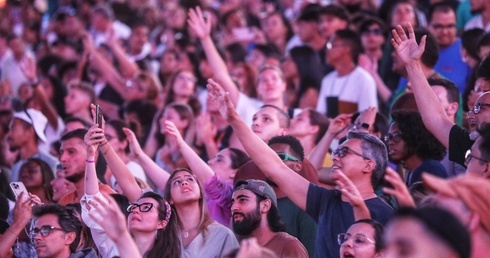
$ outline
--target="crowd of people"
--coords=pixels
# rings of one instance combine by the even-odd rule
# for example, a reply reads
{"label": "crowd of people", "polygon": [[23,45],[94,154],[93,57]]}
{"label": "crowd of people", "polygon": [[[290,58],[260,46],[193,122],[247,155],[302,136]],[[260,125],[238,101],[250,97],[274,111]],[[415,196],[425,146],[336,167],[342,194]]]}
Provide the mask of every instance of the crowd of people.
{"label": "crowd of people", "polygon": [[263,0],[181,1],[141,0],[8,0],[0,2],[0,257],[110,258],[115,257],[343,257],[413,257],[470,258],[485,257],[490,250],[490,2],[471,0],[325,0],[317,1]]}

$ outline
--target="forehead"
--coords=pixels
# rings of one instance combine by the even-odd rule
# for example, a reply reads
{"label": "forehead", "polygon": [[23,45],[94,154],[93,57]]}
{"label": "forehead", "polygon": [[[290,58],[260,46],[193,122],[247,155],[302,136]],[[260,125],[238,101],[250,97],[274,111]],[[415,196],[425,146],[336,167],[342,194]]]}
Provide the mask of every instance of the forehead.
{"label": "forehead", "polygon": [[395,132],[399,131],[399,130],[398,126],[396,122],[392,122],[389,129],[389,132]]}
{"label": "forehead", "polygon": [[277,116],[277,112],[278,112],[275,108],[271,107],[264,107],[257,111],[255,115],[258,116]]}
{"label": "forehead", "polygon": [[256,197],[255,193],[249,190],[244,189],[240,189],[233,192],[232,198],[234,199],[240,197],[247,197],[251,199],[256,199]]}
{"label": "forehead", "polygon": [[476,101],[476,103],[490,103],[490,92],[487,92],[480,95]]}
{"label": "forehead", "polygon": [[229,149],[227,148],[226,148],[222,150],[215,155],[218,156],[218,155],[224,157],[231,157],[231,154]]}
{"label": "forehead", "polygon": [[431,23],[437,22],[438,23],[448,23],[455,22],[456,18],[455,14],[452,10],[448,10],[447,12],[439,10],[434,11],[432,15],[432,21]]}
{"label": "forehead", "polygon": [[433,85],[435,86],[431,86],[431,87],[434,92],[439,98],[443,96],[443,97],[447,98],[447,92],[446,88],[443,87],[443,86]]}
{"label": "forehead", "polygon": [[366,223],[364,223],[360,222],[362,223],[357,223],[352,225],[348,230],[347,233],[349,233],[353,235],[358,234],[362,234],[370,238],[374,236],[375,232],[374,228],[370,225]]}
{"label": "forehead", "polygon": [[176,172],[173,177],[172,179],[182,178],[193,177],[193,175],[187,171],[178,171],[180,172]]}
{"label": "forehead", "polygon": [[35,227],[39,227],[38,228],[43,226],[48,225],[56,227],[59,227],[58,219],[57,215],[53,214],[46,214],[36,218],[35,225]]}
{"label": "forehead", "polygon": [[60,149],[75,148],[83,148],[85,144],[84,143],[82,139],[76,138],[71,138],[66,140],[65,140],[61,142],[61,145]]}
{"label": "forehead", "polygon": [[277,153],[280,152],[289,153],[290,147],[289,145],[282,143],[274,143],[276,144],[271,144],[270,147],[273,150]]}
{"label": "forehead", "polygon": [[156,206],[158,206],[158,202],[154,199],[153,198],[145,197],[146,198],[142,198],[136,201],[137,204],[147,203],[151,203]]}
{"label": "forehead", "polygon": [[360,149],[362,141],[359,139],[348,139],[340,145],[339,144],[339,148],[344,147],[348,147],[354,150]]}

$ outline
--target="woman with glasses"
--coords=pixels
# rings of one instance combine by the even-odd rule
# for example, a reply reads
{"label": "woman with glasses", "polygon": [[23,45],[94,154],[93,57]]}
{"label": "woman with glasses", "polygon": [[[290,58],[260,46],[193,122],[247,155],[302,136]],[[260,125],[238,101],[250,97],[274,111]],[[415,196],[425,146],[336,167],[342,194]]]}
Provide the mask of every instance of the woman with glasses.
{"label": "woman with glasses", "polygon": [[383,241],[382,239],[384,230],[384,226],[372,219],[363,219],[357,221],[351,226],[349,228],[346,233],[340,233],[338,236],[338,242],[340,246],[340,257],[343,258],[349,257],[364,258],[377,258],[382,257]]}
{"label": "woman with glasses", "polygon": [[398,163],[406,169],[405,178],[405,182],[408,187],[417,182],[421,181],[421,177],[422,173],[429,173],[444,178],[448,177],[447,172],[439,161],[445,156],[445,148],[426,128],[419,113],[414,111],[407,111],[399,110],[392,113],[392,117],[393,121],[387,134],[384,139],[388,149],[389,158],[393,161]]}
{"label": "woman with glasses", "polygon": [[231,210],[231,200],[233,189],[233,182],[238,169],[243,164],[250,160],[247,154],[240,150],[232,148],[227,148],[223,149],[213,158],[209,160],[207,164],[203,161],[191,147],[183,139],[175,125],[170,121],[166,121],[164,129],[166,134],[171,140],[176,142],[177,148],[180,152],[187,163],[200,181],[204,183],[204,188],[206,195],[206,201],[211,217],[220,223],[228,227],[230,226]]}
{"label": "woman with glasses", "polygon": [[[104,130],[95,124],[88,131],[84,138],[87,148],[85,179],[85,194],[81,201],[82,209],[82,216],[83,220],[91,230],[93,238],[102,257],[111,257],[119,255],[116,245],[110,238],[103,229],[91,216],[95,216],[93,210],[98,208],[98,203],[95,198],[105,199],[99,191],[99,184],[95,169],[95,161],[97,148],[100,148],[112,170],[129,175],[124,178],[127,181],[133,179],[133,184],[120,180],[124,186],[125,194],[127,194],[129,200],[134,202],[128,208],[129,215],[127,221],[129,230],[134,239],[139,250],[143,257],[178,257],[180,254],[180,244],[177,236],[175,215],[172,214],[169,203],[156,193],[148,192],[141,195],[142,191],[137,185],[129,170],[117,156],[104,135]],[[92,111],[94,114],[94,107],[92,104]],[[120,168],[123,172],[113,168]],[[115,178],[123,178],[118,175]],[[134,197],[138,195],[142,197]]]}
{"label": "woman with glasses", "polygon": [[198,257],[205,258],[218,257],[222,256],[231,250],[239,246],[237,239],[231,230],[215,221],[210,217],[205,200],[204,190],[201,184],[193,173],[193,172],[187,169],[177,169],[171,174],[169,179],[165,188],[164,194],[170,202],[172,208],[172,212],[176,214],[180,233],[181,247],[181,257],[185,258]]}

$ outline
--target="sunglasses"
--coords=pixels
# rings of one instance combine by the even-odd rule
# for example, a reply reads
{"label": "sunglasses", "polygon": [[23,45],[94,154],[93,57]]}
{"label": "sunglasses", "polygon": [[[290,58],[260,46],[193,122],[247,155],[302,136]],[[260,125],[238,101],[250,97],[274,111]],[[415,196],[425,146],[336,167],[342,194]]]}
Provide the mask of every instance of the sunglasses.
{"label": "sunglasses", "polygon": [[52,230],[60,230],[66,232],[65,230],[61,228],[57,228],[53,226],[47,225],[45,225],[40,228],[36,228],[32,229],[29,233],[29,237],[30,239],[34,239],[38,233],[40,233],[42,237],[48,237]]}
{"label": "sunglasses", "polygon": [[352,238],[353,242],[353,243],[355,246],[359,246],[363,245],[367,243],[375,244],[375,241],[369,238],[362,234],[357,234],[353,235],[346,233],[339,233],[337,237],[338,244],[341,245],[351,238]]}
{"label": "sunglasses", "polygon": [[389,141],[393,141],[395,143],[399,143],[402,139],[402,134],[398,132],[395,133],[391,134],[389,134],[389,133],[383,137],[384,142],[388,143]]}
{"label": "sunglasses", "polygon": [[375,35],[379,36],[377,35],[382,35],[383,33],[381,29],[374,29],[370,30],[366,30],[361,33],[361,34],[366,36],[371,34]]}
{"label": "sunglasses", "polygon": [[353,150],[348,147],[344,146],[345,147],[339,148],[337,149],[332,152],[332,158],[336,156],[340,158],[346,157],[345,156],[349,153],[351,153],[361,157],[367,160],[371,160],[371,159],[367,157],[360,153]]}
{"label": "sunglasses", "polygon": [[139,204],[135,203],[132,203],[128,206],[127,211],[129,213],[133,213],[133,211],[137,208],[138,208],[140,212],[148,212],[153,208],[153,204],[151,203],[143,203]]}
{"label": "sunglasses", "polygon": [[285,153],[279,152],[281,153],[277,153],[277,154],[283,162],[288,161],[299,162],[301,161],[297,158],[287,153]]}
{"label": "sunglasses", "polygon": [[481,110],[481,107],[490,106],[490,103],[484,103],[478,102],[480,103],[475,103],[475,104],[472,111],[474,114],[478,114]]}

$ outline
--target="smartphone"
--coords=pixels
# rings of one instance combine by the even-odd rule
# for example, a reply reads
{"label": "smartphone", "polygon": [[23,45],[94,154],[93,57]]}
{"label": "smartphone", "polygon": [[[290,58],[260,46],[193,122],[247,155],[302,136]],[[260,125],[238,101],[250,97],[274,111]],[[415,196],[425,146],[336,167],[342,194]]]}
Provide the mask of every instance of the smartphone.
{"label": "smartphone", "polygon": [[100,106],[98,105],[96,105],[95,124],[96,123],[97,123],[100,129],[101,127],[102,129],[102,110]]}
{"label": "smartphone", "polygon": [[25,201],[29,199],[29,195],[27,190],[25,186],[22,182],[12,182],[9,184],[13,192],[17,199],[21,194],[23,191],[24,193],[24,201]]}

